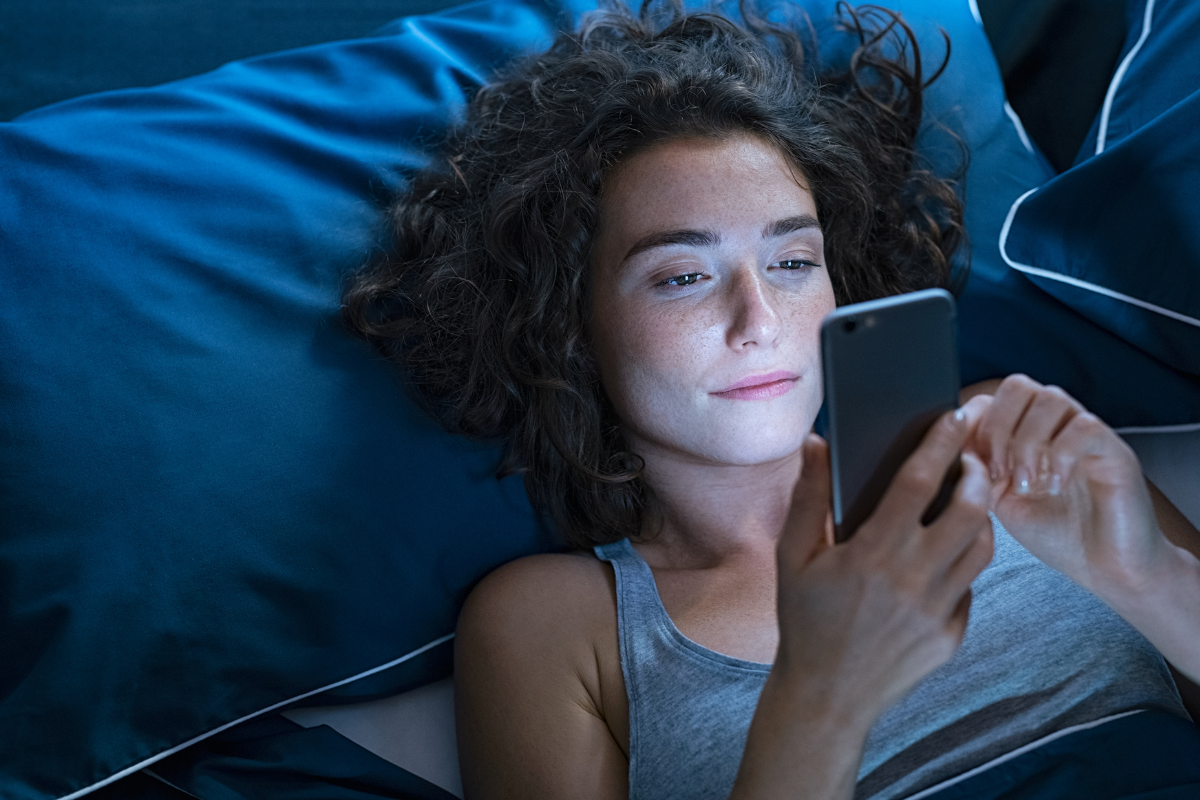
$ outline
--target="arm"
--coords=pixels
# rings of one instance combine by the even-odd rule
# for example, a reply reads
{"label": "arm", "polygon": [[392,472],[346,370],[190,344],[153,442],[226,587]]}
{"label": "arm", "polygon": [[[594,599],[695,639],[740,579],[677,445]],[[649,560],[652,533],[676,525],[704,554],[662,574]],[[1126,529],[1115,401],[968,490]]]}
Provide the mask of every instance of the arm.
{"label": "arm", "polygon": [[949,506],[927,527],[919,522],[985,406],[973,401],[958,414],[945,414],[930,430],[919,448],[903,465],[873,513],[848,542],[831,545],[829,451],[815,435],[805,442],[802,473],[778,548],[778,614],[780,640],[777,657],[753,719],[732,798],[807,798],[829,800],[852,797],[866,735],[877,717],[955,653],[965,633],[970,605],[970,584],[992,558],[992,533],[987,514],[989,483],[984,465],[969,453],[962,456],[963,473]]}
{"label": "arm", "polygon": [[1200,552],[1200,533],[1147,478],[1146,483],[1160,534],[1166,541],[1165,556],[1157,569],[1148,574],[1126,575],[1092,585],[1092,591],[1148,639],[1166,659],[1186,709],[1194,721],[1200,722],[1200,620],[1200,562],[1195,555]]}
{"label": "arm", "polygon": [[[1149,490],[1156,517],[1163,534],[1173,545],[1186,551],[1196,558],[1200,558],[1200,532],[1171,502],[1154,484],[1147,479],[1146,483]],[[1200,724],[1200,683],[1194,676],[1190,678],[1174,666],[1168,656],[1168,663],[1185,706],[1194,721]],[[1193,604],[1194,608],[1200,609],[1200,604]],[[1168,615],[1178,610],[1171,608]]]}
{"label": "arm", "polygon": [[1013,375],[998,385],[973,446],[997,476],[992,499],[994,511],[1016,539],[1045,563],[1092,591],[1148,638],[1182,675],[1194,682],[1200,675],[1200,560],[1188,549],[1196,547],[1195,529],[1145,480],[1135,453],[1112,430],[1059,388],[1044,386],[1025,376]]}
{"label": "arm", "polygon": [[859,719],[836,706],[818,685],[777,666],[768,677],[753,720],[736,783],[729,800],[751,800],[755,798],[818,798],[832,800],[847,800],[852,797],[869,724],[864,727]]}
{"label": "arm", "polygon": [[1151,570],[1096,583],[1092,587],[1094,592],[1152,643],[1167,660],[1185,706],[1194,721],[1200,720],[1200,690],[1196,687],[1200,679],[1200,560],[1193,554],[1197,551],[1196,530],[1153,484],[1146,480],[1160,534],[1165,541],[1163,557]]}
{"label": "arm", "polygon": [[596,648],[616,650],[615,600],[601,562],[572,554],[525,558],[492,572],[471,594],[459,619],[455,650],[456,725],[465,798],[590,798],[616,800],[627,797],[628,758],[605,717],[621,704],[604,700],[625,694],[618,663],[615,675],[603,672]]}

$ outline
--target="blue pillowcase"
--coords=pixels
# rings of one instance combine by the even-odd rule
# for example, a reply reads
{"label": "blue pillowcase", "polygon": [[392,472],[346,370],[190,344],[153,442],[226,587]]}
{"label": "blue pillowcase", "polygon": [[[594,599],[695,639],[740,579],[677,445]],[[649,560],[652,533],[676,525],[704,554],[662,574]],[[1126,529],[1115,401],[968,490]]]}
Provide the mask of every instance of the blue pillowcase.
{"label": "blue pillowcase", "polygon": [[379,202],[424,160],[472,86],[512,53],[549,43],[554,15],[540,6],[496,2],[406,23],[401,34],[339,43],[235,63],[212,73],[165,86],[91,96],[36,111],[0,128],[0,602],[0,796],[16,799],[72,796],[251,715],[329,688],[319,703],[393,693],[448,674],[455,614],[471,584],[497,564],[551,545],[529,508],[520,481],[491,477],[498,451],[447,436],[410,404],[395,369],[343,330],[338,317],[341,280],[368,257],[380,232]]}
{"label": "blue pillowcase", "polygon": [[[1131,424],[1180,424],[1200,428],[1200,409],[1195,399],[1200,392],[1200,164],[1194,138],[1200,126],[1200,61],[1196,58],[1200,6],[1181,0],[1144,0],[1131,6],[1129,37],[1104,104],[1074,167],[1014,204],[1002,244],[1006,261],[1044,290],[1085,317],[1189,378],[1191,387],[1177,395],[1154,393],[1155,406],[1161,410]],[[1133,377],[1115,369],[1106,376],[1115,392]],[[1188,410],[1167,411],[1187,397]]]}
{"label": "blue pillowcase", "polygon": [[[571,27],[590,3],[496,0],[397,23],[381,35],[253,59],[162,87],[107,93],[51,106],[0,126],[0,638],[0,795],[18,800],[78,797],[236,725],[292,703],[365,699],[401,691],[447,674],[456,609],[474,581],[501,562],[555,545],[529,508],[520,483],[490,477],[497,450],[446,436],[407,401],[400,376],[339,325],[340,282],[380,244],[382,204],[427,158],[474,88],[506,58],[545,47],[558,27]],[[1117,423],[1176,421],[1200,408],[1195,382],[1050,296],[1004,263],[997,242],[1012,202],[1052,176],[1005,113],[1002,85],[986,41],[965,0],[908,0],[895,4],[919,30],[928,64],[941,56],[939,24],[955,45],[949,70],[930,90],[926,112],[959,132],[973,151],[965,186],[974,269],[959,307],[964,379],[975,380],[1021,370],[1061,384]],[[923,145],[931,161],[947,169],[956,153],[933,132]],[[824,32],[833,2],[811,0],[806,4]],[[1131,384],[1095,393],[1115,364]],[[825,57],[844,55],[846,42],[831,35]]]}

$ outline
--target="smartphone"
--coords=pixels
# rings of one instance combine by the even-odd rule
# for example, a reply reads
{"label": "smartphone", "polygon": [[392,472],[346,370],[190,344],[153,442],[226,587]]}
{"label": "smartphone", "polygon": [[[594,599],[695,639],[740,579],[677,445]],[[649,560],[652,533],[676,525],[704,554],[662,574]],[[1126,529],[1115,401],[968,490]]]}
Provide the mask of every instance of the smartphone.
{"label": "smartphone", "polygon": [[[944,412],[957,407],[960,387],[956,346],[956,308],[953,296],[943,289],[931,289],[840,307],[822,320],[821,337],[827,437],[831,452],[835,540],[844,542],[869,517],[905,459],[913,452],[932,423]],[[961,460],[956,460],[921,521],[927,525],[946,507],[961,472]]]}

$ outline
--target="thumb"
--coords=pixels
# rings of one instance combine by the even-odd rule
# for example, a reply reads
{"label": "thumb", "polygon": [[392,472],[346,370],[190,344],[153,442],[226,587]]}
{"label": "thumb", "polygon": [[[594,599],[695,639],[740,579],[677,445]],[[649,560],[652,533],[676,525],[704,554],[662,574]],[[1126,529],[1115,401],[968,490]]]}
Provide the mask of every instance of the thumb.
{"label": "thumb", "polygon": [[781,568],[793,571],[801,570],[827,543],[826,529],[831,507],[831,474],[828,445],[819,435],[808,434],[802,448],[802,470],[793,492],[789,513],[778,544],[778,557]]}

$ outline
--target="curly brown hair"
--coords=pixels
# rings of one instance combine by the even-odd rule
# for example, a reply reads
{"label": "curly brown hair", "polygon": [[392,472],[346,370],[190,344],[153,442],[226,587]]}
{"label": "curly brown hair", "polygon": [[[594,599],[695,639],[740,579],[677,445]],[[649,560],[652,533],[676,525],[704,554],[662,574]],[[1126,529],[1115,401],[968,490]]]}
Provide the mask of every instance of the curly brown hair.
{"label": "curly brown hair", "polygon": [[390,208],[393,248],[353,278],[344,295],[344,320],[405,371],[423,406],[452,432],[505,443],[499,474],[523,473],[528,496],[574,546],[583,547],[641,534],[651,495],[641,476],[642,461],[627,449],[616,413],[605,394],[589,340],[589,260],[605,179],[620,162],[652,144],[675,138],[725,139],[749,132],[775,146],[800,169],[814,197],[826,243],[827,267],[838,305],[958,282],[949,258],[963,238],[962,208],[953,183],[921,167],[913,148],[921,123],[924,80],[916,35],[896,13],[880,8],[839,6],[840,27],[858,39],[847,70],[822,75],[812,65],[811,27],[768,22],[743,0],[740,24],[716,13],[686,13],[676,4],[647,1],[637,15],[617,5],[586,17],[578,32],[560,34],[548,51],[514,65],[478,91],[435,165],[417,175]]}

